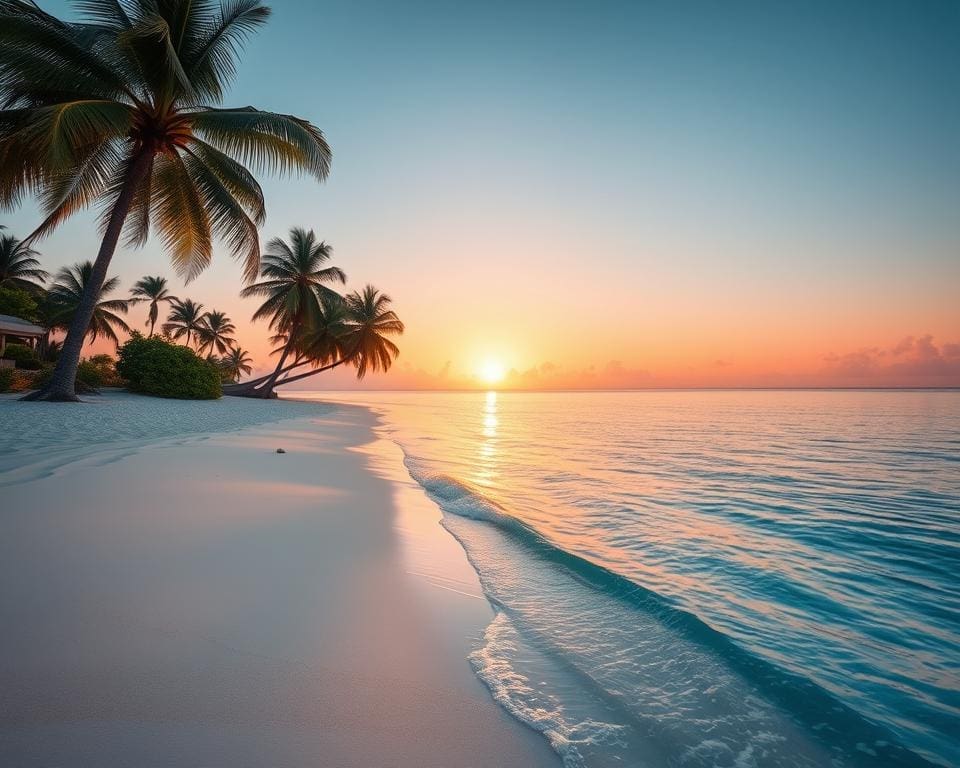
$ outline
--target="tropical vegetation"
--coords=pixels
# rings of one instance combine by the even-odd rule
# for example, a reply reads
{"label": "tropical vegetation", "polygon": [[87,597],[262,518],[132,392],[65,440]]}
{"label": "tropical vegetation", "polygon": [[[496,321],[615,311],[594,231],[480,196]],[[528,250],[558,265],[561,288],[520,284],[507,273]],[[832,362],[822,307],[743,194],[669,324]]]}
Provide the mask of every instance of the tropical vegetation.
{"label": "tropical vegetation", "polygon": [[332,247],[323,241],[318,241],[313,231],[294,227],[289,234],[290,244],[278,237],[271,240],[262,259],[260,273],[263,280],[249,285],[240,293],[244,297],[260,297],[265,299],[253,316],[254,320],[269,319],[269,327],[275,331],[275,339],[282,342],[278,364],[261,389],[266,396],[270,394],[290,354],[301,339],[307,325],[321,317],[323,302],[334,303],[340,296],[327,287],[327,283],[346,283],[346,275],[339,267],[325,265],[332,255]]}
{"label": "tropical vegetation", "polygon": [[238,347],[233,347],[222,357],[218,361],[223,378],[227,381],[236,382],[245,374],[250,374],[252,370],[252,360],[248,352]]}
{"label": "tropical vegetation", "polygon": [[[358,378],[390,368],[399,351],[393,339],[405,330],[388,296],[370,285],[358,291],[339,293],[347,278],[343,270],[331,263],[333,247],[305,227],[268,241],[262,256],[258,229],[266,216],[263,195],[254,172],[307,173],[322,182],[330,172],[331,152],[321,131],[305,119],[252,107],[224,108],[218,105],[235,73],[242,44],[267,21],[271,11],[258,0],[77,0],[83,19],[67,22],[50,15],[29,0],[0,0],[0,209],[16,208],[28,194],[37,197],[44,218],[23,241],[8,233],[0,234],[0,310],[44,327],[48,334],[18,364],[12,387],[37,386],[30,399],[75,400],[77,392],[126,383],[132,390],[171,397],[216,397],[223,393],[272,398],[277,388],[341,366],[351,366]],[[146,243],[152,231],[158,235],[179,276],[187,284],[211,263],[215,239],[244,264],[242,297],[258,299],[252,320],[268,322],[276,362],[263,375],[241,382],[254,371],[252,356],[238,346],[236,325],[226,313],[173,293],[165,276],[149,275],[136,280],[127,298],[118,297],[119,279],[107,275],[119,243],[134,249]],[[75,213],[93,206],[100,208],[101,241],[95,258],[61,268],[51,280],[34,245]],[[118,349],[119,361],[102,354],[80,361],[84,344],[105,339]],[[145,335],[131,331],[125,319],[138,304],[146,304]],[[41,369],[25,380],[29,366]]]}
{"label": "tropical vegetation", "polygon": [[20,289],[32,293],[42,292],[42,286],[49,276],[47,272],[42,269],[38,258],[39,253],[12,235],[0,235],[0,288],[11,289]]}
{"label": "tropical vegetation", "polygon": [[[48,327],[57,330],[66,330],[71,327],[83,303],[85,295],[93,278],[94,264],[88,260],[75,265],[61,269],[47,292],[48,312]],[[103,282],[92,310],[85,335],[92,342],[103,336],[111,341],[115,346],[119,345],[118,330],[129,334],[130,328],[120,315],[127,314],[129,307],[127,300],[103,298],[119,287],[119,278],[113,277]]]}
{"label": "tropical vegetation", "polygon": [[129,340],[120,347],[116,367],[117,372],[126,382],[131,391],[162,397],[185,399],[215,399],[221,396],[221,375],[216,365],[185,346],[176,344],[161,337],[145,337],[135,331]]}
{"label": "tropical vegetation", "polygon": [[153,336],[159,313],[160,303],[165,302],[170,303],[179,300],[168,291],[167,280],[160,276],[145,276],[136,282],[130,292],[129,304],[136,304],[144,302],[149,303],[148,317],[145,324],[149,329],[149,336]]}
{"label": "tropical vegetation", "polygon": [[202,315],[200,328],[198,334],[198,352],[212,357],[215,351],[221,355],[225,354],[235,345],[235,340],[231,334],[235,333],[236,329],[229,317],[224,312],[213,310]]}
{"label": "tropical vegetation", "polygon": [[279,338],[283,349],[293,349],[294,360],[280,369],[280,378],[275,372],[251,381],[223,388],[226,394],[260,397],[273,397],[275,387],[289,384],[345,364],[354,366],[358,380],[364,378],[369,372],[388,371],[399,352],[396,345],[389,337],[403,334],[404,324],[391,308],[392,299],[369,284],[361,291],[352,292],[343,297],[324,297],[299,333]]}
{"label": "tropical vegetation", "polygon": [[203,326],[203,305],[189,299],[177,300],[172,301],[172,306],[167,321],[163,326],[163,332],[175,340],[184,339],[188,347],[199,336]]}
{"label": "tropical vegetation", "polygon": [[154,228],[180,275],[189,280],[210,264],[215,236],[242,262],[248,279],[260,272],[259,227],[264,221],[264,196],[251,171],[307,172],[322,181],[329,173],[331,153],[322,132],[305,119],[248,107],[216,107],[235,72],[240,48],[247,37],[266,22],[271,10],[256,0],[237,0],[222,4],[184,0],[86,0],[78,5],[86,16],[81,22],[65,22],[45,12],[28,0],[0,0],[0,204],[0,208],[14,207],[27,194],[37,195],[45,217],[28,241],[46,235],[73,214],[94,204],[102,206],[102,241],[81,301],[74,312],[52,380],[35,398],[54,400],[76,400],[73,384],[83,343],[113,256],[121,237],[132,247],[143,245]]}

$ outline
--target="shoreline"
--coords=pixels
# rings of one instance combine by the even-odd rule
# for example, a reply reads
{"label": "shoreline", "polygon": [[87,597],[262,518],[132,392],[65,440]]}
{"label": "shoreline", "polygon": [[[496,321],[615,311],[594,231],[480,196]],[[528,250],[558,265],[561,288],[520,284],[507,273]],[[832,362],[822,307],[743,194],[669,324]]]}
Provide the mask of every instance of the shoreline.
{"label": "shoreline", "polygon": [[[30,417],[54,421],[33,447],[58,434],[55,465],[30,474],[28,452],[0,467],[4,504],[7,532],[0,546],[0,600],[8,622],[0,644],[0,760],[21,765],[215,765],[462,766],[559,765],[545,740],[501,709],[467,661],[494,614],[461,547],[439,523],[440,511],[396,465],[397,447],[374,434],[375,414],[364,407],[279,400],[274,413],[282,419],[223,431],[194,431],[119,445],[101,441],[96,459],[77,460],[84,440],[71,441],[69,420],[106,414],[40,404]],[[96,400],[101,405],[149,410],[156,399],[108,394]],[[0,403],[0,422],[7,422],[27,404]],[[220,416],[249,408],[241,403],[215,411]],[[183,402],[158,401],[168,414]],[[124,425],[101,425],[105,434]]]}

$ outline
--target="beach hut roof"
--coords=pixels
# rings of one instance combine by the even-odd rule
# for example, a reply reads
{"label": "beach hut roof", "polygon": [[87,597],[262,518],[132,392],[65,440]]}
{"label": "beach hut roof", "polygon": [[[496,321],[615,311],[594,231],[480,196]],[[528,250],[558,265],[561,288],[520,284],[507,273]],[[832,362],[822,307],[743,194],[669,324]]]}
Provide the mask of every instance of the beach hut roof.
{"label": "beach hut roof", "polygon": [[43,336],[46,332],[44,328],[17,317],[0,314],[0,334],[7,334],[22,337],[36,337]]}

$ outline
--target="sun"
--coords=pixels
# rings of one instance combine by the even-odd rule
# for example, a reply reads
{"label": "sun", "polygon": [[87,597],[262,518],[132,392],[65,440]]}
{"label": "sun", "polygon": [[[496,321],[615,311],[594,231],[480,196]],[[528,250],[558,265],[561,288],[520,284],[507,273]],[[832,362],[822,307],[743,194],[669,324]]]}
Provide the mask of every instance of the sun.
{"label": "sun", "polygon": [[488,384],[495,384],[501,382],[504,378],[506,374],[506,368],[500,361],[493,359],[488,359],[483,362],[479,368],[479,374],[481,379]]}

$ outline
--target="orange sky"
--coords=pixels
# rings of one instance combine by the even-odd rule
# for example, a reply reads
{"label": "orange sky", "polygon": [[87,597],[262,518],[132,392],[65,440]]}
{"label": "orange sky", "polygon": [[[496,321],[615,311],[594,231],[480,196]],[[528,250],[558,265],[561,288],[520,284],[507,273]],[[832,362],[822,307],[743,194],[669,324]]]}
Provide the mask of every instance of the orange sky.
{"label": "orange sky", "polygon": [[[280,3],[266,29],[251,40],[225,104],[249,104],[305,116],[324,129],[334,151],[333,173],[323,186],[304,179],[262,178],[268,211],[262,242],[302,225],[332,243],[353,289],[370,282],[391,295],[407,329],[395,371],[362,384],[382,388],[487,386],[476,375],[488,358],[510,370],[503,387],[718,386],[960,386],[960,98],[960,50],[956,45],[957,5],[904,4],[867,14],[853,4],[704,5],[693,12],[675,4],[372,4],[327,4]],[[141,251],[118,251],[112,269],[125,289],[144,274],[169,276],[177,293],[229,313],[262,371],[268,363],[267,327],[248,323],[256,303],[239,299],[241,269],[219,248],[209,269],[187,288],[177,280],[155,237]],[[49,270],[96,254],[97,228],[92,212],[73,219],[38,246]],[[22,237],[40,221],[31,203],[0,219]],[[302,382],[305,389],[355,386],[348,372],[339,371]]]}

